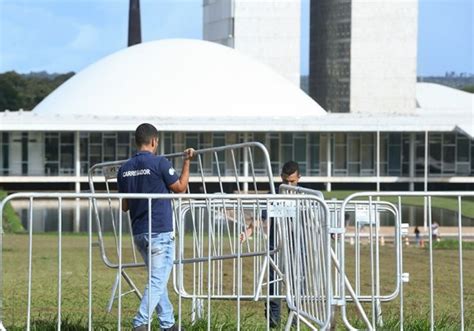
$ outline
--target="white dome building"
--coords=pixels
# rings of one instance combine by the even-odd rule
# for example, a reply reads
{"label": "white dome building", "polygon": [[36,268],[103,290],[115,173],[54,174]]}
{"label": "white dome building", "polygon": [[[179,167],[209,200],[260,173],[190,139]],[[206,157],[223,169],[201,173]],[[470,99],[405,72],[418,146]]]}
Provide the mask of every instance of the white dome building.
{"label": "white dome building", "polygon": [[[72,116],[81,117],[86,120],[91,117],[114,117],[110,124],[115,126],[117,119],[130,123],[126,129],[131,130],[145,118],[165,131],[180,130],[174,123],[189,123],[193,127],[186,127],[186,131],[216,131],[215,125],[219,126],[218,130],[233,131],[241,131],[243,125],[248,131],[248,125],[262,122],[267,128],[268,120],[287,122],[286,117],[290,115],[297,118],[325,116],[326,112],[312,99],[302,91],[270,68],[253,60],[233,49],[214,43],[197,40],[172,39],[156,41],[137,45],[117,52],[91,65],[73,77],[50,95],[32,111],[39,115]],[[218,124],[224,119],[225,127]],[[104,130],[102,126],[96,130]],[[122,126],[114,128],[120,130]]]}

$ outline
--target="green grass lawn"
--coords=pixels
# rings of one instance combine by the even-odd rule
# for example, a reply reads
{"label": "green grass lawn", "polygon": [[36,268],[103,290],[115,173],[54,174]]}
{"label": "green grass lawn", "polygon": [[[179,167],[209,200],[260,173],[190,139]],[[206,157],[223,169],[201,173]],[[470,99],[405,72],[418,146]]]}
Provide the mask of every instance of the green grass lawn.
{"label": "green grass lawn", "polygon": [[[62,270],[62,318],[64,330],[87,330],[88,286],[87,278],[88,272],[87,235],[63,235]],[[32,311],[33,330],[55,330],[57,314],[58,279],[57,272],[58,261],[57,244],[57,234],[35,234],[33,240],[33,252],[32,270],[33,274]],[[3,261],[4,282],[3,287],[4,323],[8,330],[25,330],[27,304],[28,236],[23,234],[8,234],[4,236]],[[404,248],[404,272],[410,273],[410,282],[404,285],[405,330],[429,330],[429,250],[410,246]],[[434,251],[435,318],[437,329],[458,330],[460,326],[458,253],[456,249],[440,249]],[[95,330],[109,330],[117,327],[117,314],[116,303],[113,312],[108,315],[105,310],[116,271],[105,267],[100,259],[98,247],[93,246],[93,321]],[[466,249],[463,253],[465,321],[466,329],[474,328],[474,278],[469,276],[474,273],[474,250]],[[237,305],[236,301],[213,301],[211,307],[211,328],[225,330],[236,329]],[[393,246],[387,245],[381,248],[380,257],[381,289],[383,294],[391,294],[395,287],[395,258]],[[263,316],[264,303],[244,301],[241,305],[241,330],[265,330],[265,320]],[[390,330],[398,328],[400,299],[381,304],[385,325],[382,329]],[[364,294],[371,293],[369,247],[365,244],[361,250],[362,269],[360,291]],[[122,299],[122,328],[129,329],[139,301],[132,293]],[[207,330],[206,321],[200,321],[194,325],[190,324],[190,301],[182,299],[183,323],[187,330]],[[346,252],[346,268],[348,276],[354,285],[354,248],[348,245]],[[251,286],[252,259],[245,259],[242,282],[245,293]],[[141,289],[146,281],[146,274],[143,269],[136,269],[129,272]],[[230,290],[232,281],[232,260],[224,268],[225,290]],[[191,272],[191,266],[186,266],[184,282],[188,288],[195,279]],[[351,303],[348,309],[349,320],[358,325],[358,316]],[[178,297],[170,286],[170,297],[178,314]],[[339,312],[337,329],[344,330]],[[370,318],[371,304],[363,304]],[[128,246],[123,252],[128,258],[131,254]],[[190,245],[186,243],[186,253],[190,253]],[[114,238],[106,236],[109,245]],[[123,289],[128,289],[123,282]]]}

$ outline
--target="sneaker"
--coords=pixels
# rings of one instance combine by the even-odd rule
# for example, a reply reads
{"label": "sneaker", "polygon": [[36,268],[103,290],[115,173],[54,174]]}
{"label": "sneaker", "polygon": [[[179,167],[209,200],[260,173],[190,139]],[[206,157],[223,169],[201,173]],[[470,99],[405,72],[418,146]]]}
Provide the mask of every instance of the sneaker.
{"label": "sneaker", "polygon": [[133,328],[133,331],[148,331],[148,325],[146,324],[144,324]]}
{"label": "sneaker", "polygon": [[163,328],[160,330],[167,331],[179,331],[178,325],[176,324],[175,323],[172,327],[168,328]]}

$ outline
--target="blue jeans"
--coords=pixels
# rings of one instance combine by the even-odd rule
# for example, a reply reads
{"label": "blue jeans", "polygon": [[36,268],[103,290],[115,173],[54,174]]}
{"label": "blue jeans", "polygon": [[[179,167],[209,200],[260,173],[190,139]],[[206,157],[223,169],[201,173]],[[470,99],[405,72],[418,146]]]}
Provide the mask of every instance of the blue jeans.
{"label": "blue jeans", "polygon": [[[171,328],[175,323],[173,311],[173,307],[168,297],[167,285],[173,265],[175,245],[173,232],[167,232],[165,233],[152,233],[151,244],[151,267],[148,268],[151,273],[151,294],[148,290],[148,280],[144,292],[138,311],[133,321],[133,326],[136,327],[141,325],[148,324],[149,317],[151,322],[153,311],[156,307],[160,328]],[[148,267],[148,255],[149,251],[148,244],[149,237],[148,232],[134,236],[134,240],[137,247]]]}

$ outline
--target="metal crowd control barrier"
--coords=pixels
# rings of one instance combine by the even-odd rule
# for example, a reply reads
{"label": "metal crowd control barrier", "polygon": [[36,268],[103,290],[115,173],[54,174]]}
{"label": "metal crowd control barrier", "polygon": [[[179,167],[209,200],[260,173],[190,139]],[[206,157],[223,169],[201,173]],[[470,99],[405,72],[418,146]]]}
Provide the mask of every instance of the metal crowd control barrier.
{"label": "metal crowd control barrier", "polygon": [[[294,322],[295,316],[298,329],[301,321],[313,329],[319,328],[324,329],[329,327],[331,320],[332,288],[331,283],[329,211],[321,195],[314,191],[306,195],[301,195],[301,188],[285,185],[281,185],[279,190],[281,194],[290,194],[294,196],[299,196],[301,200],[287,200],[272,206],[272,214],[278,215],[272,219],[276,224],[275,232],[277,230],[279,239],[283,245],[283,266],[284,281],[286,288],[286,300],[290,312],[286,327],[288,331]],[[304,200],[308,196],[313,196],[315,200]],[[303,205],[298,201],[304,201]]]}
{"label": "metal crowd control barrier", "polygon": [[[328,324],[324,324],[322,328],[326,328],[335,323],[335,309],[337,305],[344,305],[347,299],[354,302],[358,311],[366,326],[370,329],[370,323],[361,304],[360,296],[354,290],[348,278],[342,271],[339,260],[336,255],[337,249],[337,244],[340,234],[344,232],[345,228],[338,228],[336,222],[336,217],[340,212],[339,206],[340,202],[332,200],[330,205],[326,200],[324,212],[321,208],[313,208],[309,210],[313,218],[319,219],[317,232],[303,242],[307,241],[315,248],[314,252],[323,253],[319,258],[319,263],[324,262],[324,257],[331,266],[325,270],[318,268],[313,276],[319,279],[319,284],[323,284],[328,287],[327,292],[332,294],[327,296],[326,304]],[[323,196],[322,192],[316,190],[281,184],[278,192],[286,194],[297,194],[314,196],[322,200]],[[290,328],[292,320],[295,315],[301,318],[301,315],[309,316],[306,308],[300,311],[300,303],[296,308],[290,300],[288,305],[291,311],[286,328]],[[301,269],[298,259],[287,259],[292,262],[291,269],[301,273]],[[350,295],[342,297],[339,292],[339,286],[347,288]],[[292,280],[300,277],[290,271],[287,275],[291,275]],[[331,286],[331,268],[334,268],[334,279]],[[293,248],[295,240],[293,234],[290,240]],[[304,248],[302,257],[309,253],[308,249]],[[311,296],[303,296],[303,300],[312,300]],[[301,292],[301,289],[292,289],[295,291]],[[283,231],[289,232],[288,228]],[[295,233],[294,230],[289,233]],[[325,224],[324,228],[321,224]],[[308,230],[304,232],[312,232]],[[306,324],[308,323],[303,319]]]}
{"label": "metal crowd control barrier", "polygon": [[[423,199],[424,213],[423,223],[427,224],[428,236],[428,259],[427,263],[429,267],[428,278],[424,284],[429,283],[429,308],[429,326],[431,330],[435,329],[435,270],[433,229],[432,206],[432,200],[440,197],[449,199],[456,204],[457,222],[457,266],[452,267],[451,272],[455,273],[454,269],[458,270],[458,302],[449,301],[450,308],[458,306],[459,326],[449,325],[454,328],[465,329],[466,325],[472,326],[473,320],[467,324],[465,319],[466,309],[465,302],[466,296],[463,272],[463,240],[462,201],[474,198],[474,192],[359,192],[351,195],[341,202],[334,202],[340,211],[337,219],[337,227],[346,229],[345,214],[354,205],[366,204],[365,210],[367,221],[362,223],[369,227],[368,242],[369,246],[368,250],[369,260],[368,266],[369,286],[365,285],[369,293],[365,295],[361,295],[361,272],[363,267],[360,263],[360,226],[355,219],[355,263],[354,276],[356,284],[355,296],[360,300],[371,304],[363,307],[370,312],[370,322],[366,325],[370,330],[385,326],[382,317],[381,304],[399,298],[399,329],[404,330],[405,309],[404,305],[406,289],[403,284],[410,280],[410,275],[406,270],[403,262],[404,248],[402,241],[404,235],[409,245],[407,234],[407,224],[403,224],[402,213],[402,199],[417,198]],[[395,250],[396,276],[395,290],[391,293],[386,295],[381,295],[380,272],[381,262],[380,253],[382,237],[380,233],[380,220],[378,216],[383,206],[379,199],[390,200],[394,203],[385,202],[386,207],[394,212],[394,246]],[[339,281],[337,291],[344,300],[341,305],[342,318],[345,326],[349,329],[355,329],[351,322],[357,318],[351,318],[347,308],[350,302],[345,294],[346,289],[343,283]],[[340,262],[341,275],[345,275],[348,264],[346,260],[346,249],[347,251],[346,230],[341,232],[341,239],[337,244],[337,258]],[[447,272],[443,270],[449,266],[443,266],[442,272]],[[332,201],[327,201],[328,205],[331,205]],[[438,268],[438,277],[440,272]]]}
{"label": "metal crowd control barrier", "polygon": [[[242,257],[252,257],[252,269],[248,270],[251,280],[252,287],[240,295],[240,300],[257,300],[261,298],[260,291],[262,284],[259,284],[259,275],[265,272],[264,267],[264,260],[266,256],[267,244],[267,237],[263,229],[262,212],[267,209],[267,201],[259,199],[251,199],[251,196],[241,201],[229,199],[221,199],[218,205],[215,195],[211,201],[197,201],[191,200],[184,202],[182,206],[177,206],[182,214],[178,217],[185,222],[176,222],[176,229],[180,246],[178,250],[178,258],[181,264],[191,264],[193,268],[192,272],[194,281],[191,288],[177,288],[179,280],[175,274],[175,290],[180,292],[183,298],[190,298],[235,300],[237,296],[237,289],[236,278],[238,265],[234,262],[226,265],[223,261],[236,259],[236,253],[240,248]],[[256,229],[251,239],[241,243],[240,236],[250,222],[256,223]],[[206,262],[210,259],[212,266],[212,282],[208,283],[209,287],[204,286],[207,281],[202,268],[202,262]],[[186,252],[184,246],[187,240],[192,243],[193,249]],[[231,275],[231,279],[224,279],[224,273]],[[270,251],[271,256],[277,251]],[[206,239],[208,247],[203,244]]]}
{"label": "metal crowd control barrier", "polygon": [[[318,272],[329,271],[329,259],[319,260],[327,249],[328,240],[323,238],[324,232],[324,219],[317,218],[312,210],[325,210],[324,201],[314,196],[263,194],[176,194],[171,196],[175,207],[179,234],[178,249],[180,253],[175,261],[176,286],[178,297],[178,325],[182,326],[183,321],[189,314],[184,311],[183,299],[190,297],[187,288],[193,287],[195,278],[185,279],[186,268],[200,268],[207,277],[203,283],[207,289],[200,293],[191,295],[207,300],[207,329],[211,328],[212,301],[226,299],[227,305],[234,304],[236,309],[237,330],[241,328],[241,301],[254,299],[257,282],[261,278],[254,273],[255,266],[261,264],[254,258],[266,258],[268,262],[271,253],[268,249],[260,251],[245,249],[245,245],[238,244],[233,247],[214,246],[216,228],[224,229],[231,223],[235,223],[223,237],[230,237],[230,241],[239,242],[241,230],[245,228],[246,209],[266,209],[269,217],[273,218],[277,224],[282,224],[280,233],[284,244],[283,262],[285,275],[281,275],[285,283],[285,296],[303,322],[309,321],[323,327],[327,325],[329,320],[330,277],[326,276],[324,285],[312,269],[316,267]],[[34,206],[38,200],[50,200],[57,201],[58,211],[58,227],[57,270],[48,276],[49,281],[57,276],[56,286],[49,283],[50,291],[56,291],[57,330],[61,329],[65,288],[63,262],[62,210],[64,201],[76,199],[88,201],[87,224],[87,276],[77,278],[82,284],[73,284],[87,294],[87,308],[83,312],[87,317],[87,327],[91,331],[94,327],[93,303],[98,300],[95,294],[93,270],[99,269],[97,265],[93,265],[93,214],[97,201],[118,201],[118,207],[122,205],[123,199],[146,199],[150,207],[153,199],[163,199],[170,200],[170,194],[146,194],[88,193],[79,194],[71,193],[17,193],[7,197],[0,205],[0,213],[7,202],[16,199],[29,199],[28,222],[28,251],[26,329],[30,331],[33,320],[32,311],[35,303],[33,299],[34,285],[38,284],[34,279],[36,265],[33,242]],[[205,206],[206,217],[201,219],[201,227],[208,229],[207,234],[200,232],[200,243],[202,255],[198,257],[191,253],[194,248],[187,245],[191,237],[186,236],[185,226],[195,227],[191,215],[200,206]],[[120,276],[125,268],[133,267],[126,261],[132,256],[132,250],[123,243],[124,232],[126,221],[119,212],[117,222],[117,262],[116,267]],[[118,277],[116,326],[118,330],[130,324],[122,323],[125,317],[123,311],[123,286],[122,277]],[[306,275],[296,281],[292,277],[301,276],[299,267],[288,260],[299,256],[300,234],[306,234],[302,245],[312,253],[304,257],[303,269]],[[310,234],[318,235],[323,241],[323,245],[311,246],[309,239]],[[262,293],[257,299],[270,299],[268,286],[267,291]],[[216,284],[228,284],[234,284],[231,289],[221,288]],[[307,308],[308,314],[301,310],[297,307]],[[151,219],[151,208],[149,208],[148,218]],[[235,264],[235,269],[225,268]],[[224,268],[219,268],[219,263],[223,264]],[[148,285],[152,281],[148,276]],[[325,250],[318,252],[319,247]],[[187,258],[187,254],[191,254],[191,258]],[[128,321],[133,316],[127,316]]]}
{"label": "metal crowd control barrier", "polygon": [[[462,330],[472,327],[472,314],[469,310],[472,304],[467,298],[472,287],[472,278],[465,278],[463,270],[465,266],[464,254],[473,257],[464,251],[462,242],[465,237],[462,215],[463,200],[474,199],[474,192],[383,192],[355,193],[343,201],[323,201],[308,189],[286,187],[287,194],[275,195],[211,194],[191,195],[187,194],[173,195],[178,235],[178,253],[175,269],[175,286],[178,296],[178,313],[180,326],[189,316],[184,299],[194,296],[208,305],[202,309],[200,318],[207,316],[207,328],[211,328],[211,314],[217,312],[211,302],[226,299],[226,305],[236,305],[237,328],[241,328],[241,305],[244,300],[251,300],[253,295],[258,294],[257,299],[270,299],[269,287],[259,292],[263,276],[253,271],[263,260],[269,262],[271,254],[262,218],[253,243],[260,240],[266,243],[256,249],[246,249],[244,245],[229,246],[229,242],[236,242],[248,219],[262,215],[259,209],[268,211],[268,217],[274,220],[280,238],[281,260],[276,269],[281,271],[282,289],[291,312],[289,320],[296,317],[311,328],[327,328],[334,320],[335,310],[328,311],[328,306],[340,307],[342,321],[347,328],[355,330],[354,323],[361,319],[365,329],[382,328],[381,305],[397,305],[399,322],[396,328],[405,329],[405,302],[410,289],[403,285],[409,278],[403,257],[406,250],[402,244],[402,201],[407,198],[419,197],[426,201],[428,238],[426,260],[428,267],[427,277],[422,279],[428,288],[426,294],[431,330],[436,327],[436,302],[444,296],[459,298],[449,302],[449,308],[458,310],[459,324],[452,325]],[[161,199],[169,199],[171,195],[135,195],[113,194],[22,193],[8,196],[0,205],[1,218],[5,204],[15,199],[27,199],[29,203],[27,227],[28,231],[28,246],[25,267],[26,278],[25,329],[30,330],[34,317],[36,282],[33,278],[37,270],[37,259],[44,260],[51,252],[39,255],[33,239],[34,209],[38,199],[52,199],[57,202],[58,217],[57,258],[57,269],[48,274],[49,295],[58,298],[43,309],[51,312],[51,306],[56,312],[57,329],[61,329],[66,298],[63,252],[62,211],[65,200],[81,199],[88,201],[87,224],[87,270],[75,289],[87,294],[87,308],[80,309],[81,296],[74,295],[75,313],[87,315],[87,326],[90,331],[95,324],[93,302],[101,302],[94,295],[94,276],[101,266],[93,265],[93,222],[94,202],[114,200],[120,206],[122,199]],[[433,200],[441,197],[450,198],[457,206],[457,250],[451,264],[440,269],[436,263],[431,226],[434,222],[432,208]],[[381,240],[379,213],[383,208],[394,217],[394,238],[396,283],[394,293],[382,294],[381,280],[387,280],[377,271],[382,266],[381,249],[378,244]],[[116,268],[120,276],[133,254],[132,249],[124,243],[124,232],[127,222],[120,212],[117,217],[117,255]],[[450,272],[457,278],[454,293],[439,292],[435,276],[450,266],[458,272]],[[368,230],[368,237],[357,236],[360,220],[355,220],[355,230],[346,223],[346,212],[364,205],[364,223]],[[365,245],[354,246],[354,261],[364,255],[367,263],[357,262],[349,269],[348,255],[349,231],[354,231],[356,240],[366,240]],[[120,329],[124,318],[122,277],[117,278],[117,316],[113,325]],[[201,284],[201,292],[195,291],[194,276],[184,277],[196,270],[205,277]],[[190,236],[186,229],[196,227],[202,229],[197,236]],[[186,244],[195,240],[199,242],[200,252],[197,256],[192,252],[197,246]],[[0,323],[4,322],[3,307],[5,300],[2,293],[0,311]],[[358,311],[358,316],[351,316],[353,303]],[[221,238],[231,238],[218,244],[216,238],[219,233]],[[8,269],[2,268],[1,283]],[[269,284],[268,270],[270,262],[264,269]],[[354,289],[351,284],[360,282]],[[268,249],[259,251],[266,244]],[[330,217],[331,213],[336,213],[337,217]],[[2,232],[0,246],[4,242]],[[15,264],[20,264],[22,260],[15,260]],[[127,317],[134,312],[126,311]],[[396,296],[400,301],[393,301]]]}
{"label": "metal crowd control barrier", "polygon": [[[189,173],[191,178],[198,181],[201,187],[202,193],[225,193],[224,186],[229,179],[235,186],[235,190],[239,193],[248,192],[249,183],[253,184],[250,192],[258,193],[261,184],[257,181],[257,172],[256,161],[258,153],[264,164],[259,167],[265,170],[263,175],[271,193],[275,193],[272,170],[268,152],[263,144],[256,142],[244,143],[197,150],[195,169]],[[100,247],[103,260],[108,267],[117,269],[117,216],[113,209],[112,200],[108,199],[109,212],[108,217],[100,217],[97,202],[93,201]],[[97,182],[105,184],[106,193],[111,193],[120,167],[126,160],[111,162],[99,163],[90,168],[88,175],[91,193],[97,192],[96,187]],[[130,232],[125,244],[132,246],[133,259],[124,264],[122,271],[118,273],[111,291],[111,295],[107,309],[111,311],[117,289],[118,279],[122,276],[132,289],[124,294],[135,293],[140,299],[142,295],[126,271],[127,268],[143,267],[144,263],[140,262],[134,249],[133,237]],[[105,224],[111,224],[115,240],[115,247],[106,247],[103,237],[103,229]],[[164,155],[178,166],[182,159],[183,153],[176,153]],[[200,258],[199,253],[202,248],[198,240],[194,238],[193,242],[196,258]],[[253,215],[249,221],[259,222],[260,215]],[[254,250],[262,250],[263,240],[257,241],[260,247],[253,247]],[[191,217],[195,218],[194,210],[196,206],[189,206],[193,212],[188,212]],[[210,177],[214,177],[214,187],[214,191],[210,186]],[[209,206],[204,206],[197,215],[202,215]],[[131,221],[127,213],[127,221],[128,229],[131,229]],[[237,243],[228,240],[228,244],[233,246],[233,252]],[[201,273],[197,273],[198,283],[202,283]],[[199,301],[195,302],[196,307],[201,307]],[[263,272],[259,266],[255,272]],[[252,248],[247,245],[247,249],[251,252]],[[193,290],[203,289],[198,286]],[[198,294],[192,299],[197,300]],[[188,194],[191,192],[188,185]],[[173,276],[174,281],[176,286],[176,280]],[[98,182],[96,177],[100,177]]]}

